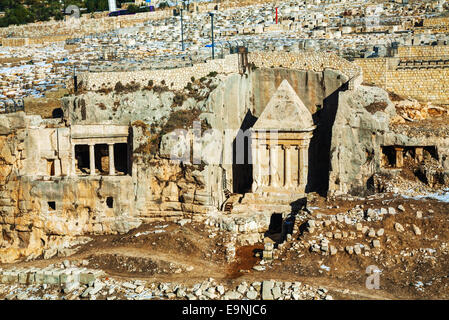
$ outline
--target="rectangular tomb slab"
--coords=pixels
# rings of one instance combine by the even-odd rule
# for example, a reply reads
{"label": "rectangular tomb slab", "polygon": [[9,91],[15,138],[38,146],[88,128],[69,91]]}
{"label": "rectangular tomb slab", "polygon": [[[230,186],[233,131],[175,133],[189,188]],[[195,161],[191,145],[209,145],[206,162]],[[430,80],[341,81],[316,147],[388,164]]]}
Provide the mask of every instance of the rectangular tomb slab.
{"label": "rectangular tomb slab", "polygon": [[87,271],[80,273],[80,275],[79,280],[80,278],[80,283],[85,284],[89,284],[94,282],[96,278],[94,274],[91,272],[89,271],[85,272]]}
{"label": "rectangular tomb slab", "polygon": [[22,284],[26,284],[29,283],[29,280],[28,280],[31,275],[34,277],[34,274],[31,273],[30,270],[23,270],[25,271],[21,271],[18,276],[18,283]]}
{"label": "rectangular tomb slab", "polygon": [[74,280],[74,276],[72,275],[70,270],[63,270],[60,275],[60,283],[63,284],[71,282]]}

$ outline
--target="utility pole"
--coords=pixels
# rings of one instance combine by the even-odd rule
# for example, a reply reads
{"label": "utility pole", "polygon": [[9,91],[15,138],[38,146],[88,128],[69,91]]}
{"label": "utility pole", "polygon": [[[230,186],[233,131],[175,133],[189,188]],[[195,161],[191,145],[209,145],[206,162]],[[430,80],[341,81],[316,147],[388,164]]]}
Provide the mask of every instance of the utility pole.
{"label": "utility pole", "polygon": [[214,42],[214,26],[213,21],[214,13],[210,12],[209,13],[209,14],[211,18],[211,28],[212,44],[212,59],[214,59],[214,50],[215,52],[214,47],[215,47]]}
{"label": "utility pole", "polygon": [[184,43],[184,39],[183,22],[183,8],[180,9],[181,19],[181,35],[182,47],[182,51],[186,50],[185,49]]}

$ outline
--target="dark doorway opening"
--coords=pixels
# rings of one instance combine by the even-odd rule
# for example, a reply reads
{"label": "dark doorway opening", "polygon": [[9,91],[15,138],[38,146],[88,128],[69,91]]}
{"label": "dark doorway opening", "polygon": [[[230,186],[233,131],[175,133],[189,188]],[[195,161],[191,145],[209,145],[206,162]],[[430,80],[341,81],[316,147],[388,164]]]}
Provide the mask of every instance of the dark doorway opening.
{"label": "dark doorway opening", "polygon": [[107,197],[106,202],[106,203],[108,207],[109,208],[113,208],[114,201],[113,197]]}
{"label": "dark doorway opening", "polygon": [[270,223],[268,232],[271,234],[279,233],[283,232],[282,231],[283,218],[281,213],[273,213],[270,218]]}
{"label": "dark doorway opening", "polygon": [[109,152],[108,145],[106,144],[99,144],[95,145],[95,169],[99,171],[101,175],[105,175],[109,173]]}
{"label": "dark doorway opening", "polygon": [[250,191],[253,183],[253,169],[251,149],[250,128],[253,127],[257,120],[257,119],[249,110],[246,114],[239,131],[233,142],[233,192],[242,194]]}
{"label": "dark doorway opening", "polygon": [[114,160],[116,172],[118,174],[122,174],[127,175],[129,172],[129,162],[128,149],[128,145],[125,143],[119,143],[114,145]]}
{"label": "dark doorway opening", "polygon": [[90,165],[89,146],[87,145],[75,145],[75,155],[76,169],[80,171],[82,172],[80,173],[86,174],[90,173]]}
{"label": "dark doorway opening", "polygon": [[48,201],[48,207],[49,211],[55,211],[56,209],[56,205],[55,201]]}
{"label": "dark doorway opening", "polygon": [[269,238],[275,242],[276,243],[281,243],[283,239],[283,223],[284,223],[283,219],[283,215],[280,213],[273,213],[270,218],[270,222],[268,230],[265,234],[265,236]]}
{"label": "dark doorway opening", "polygon": [[424,150],[423,155],[424,155],[424,159],[429,160],[432,158],[436,160],[438,160],[439,159],[437,149],[435,146],[427,146],[423,148],[425,149]]}
{"label": "dark doorway opening", "polygon": [[62,108],[57,108],[52,111],[52,118],[56,119],[57,118],[63,118],[64,113],[63,112]]}
{"label": "dark doorway opening", "polygon": [[381,157],[382,155],[381,167],[387,167],[385,168],[391,167],[395,167],[396,165],[396,152],[394,148],[394,146],[382,146],[381,149]]}
{"label": "dark doorway opening", "polygon": [[47,172],[49,176],[54,176],[55,174],[55,163],[54,159],[48,159],[47,162]]}

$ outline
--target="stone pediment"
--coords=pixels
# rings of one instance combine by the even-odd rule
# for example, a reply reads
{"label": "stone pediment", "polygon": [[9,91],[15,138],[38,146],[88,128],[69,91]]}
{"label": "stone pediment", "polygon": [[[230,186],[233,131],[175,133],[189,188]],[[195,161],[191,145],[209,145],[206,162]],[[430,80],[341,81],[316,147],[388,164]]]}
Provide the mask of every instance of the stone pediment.
{"label": "stone pediment", "polygon": [[310,131],[314,129],[314,125],[311,113],[310,112],[286,79],[280,85],[253,127],[253,130],[269,130],[292,131]]}

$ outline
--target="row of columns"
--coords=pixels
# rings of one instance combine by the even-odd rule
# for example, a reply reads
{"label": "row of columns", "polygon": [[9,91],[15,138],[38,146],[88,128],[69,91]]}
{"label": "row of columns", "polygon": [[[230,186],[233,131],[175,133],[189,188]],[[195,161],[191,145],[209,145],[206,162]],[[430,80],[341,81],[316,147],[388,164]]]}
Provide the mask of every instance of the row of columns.
{"label": "row of columns", "polygon": [[[109,168],[109,175],[115,175],[114,151],[114,144],[112,143],[108,143]],[[95,144],[88,144],[89,146],[90,171],[90,175],[96,175],[95,164]],[[73,153],[72,162],[72,169],[73,175],[76,175],[76,163],[75,158],[76,160],[75,149],[75,145],[73,145],[72,148],[72,155]]]}
{"label": "row of columns", "polygon": [[[256,145],[256,151],[257,157],[253,157],[253,159],[257,159],[254,163],[255,166],[256,180],[262,182],[262,169],[261,167],[262,163],[260,154],[260,150],[264,147],[269,151],[269,186],[273,187],[283,187],[287,188],[294,187],[293,182],[293,174],[298,175],[298,182],[297,186],[305,186],[307,182],[308,168],[308,146],[298,145],[277,145],[274,144],[270,145]],[[284,158],[284,173],[283,171],[284,182],[282,186],[280,184],[276,176],[278,173],[278,162],[279,148],[283,148]],[[292,169],[292,149],[296,150],[298,155],[298,171],[294,172]]]}

